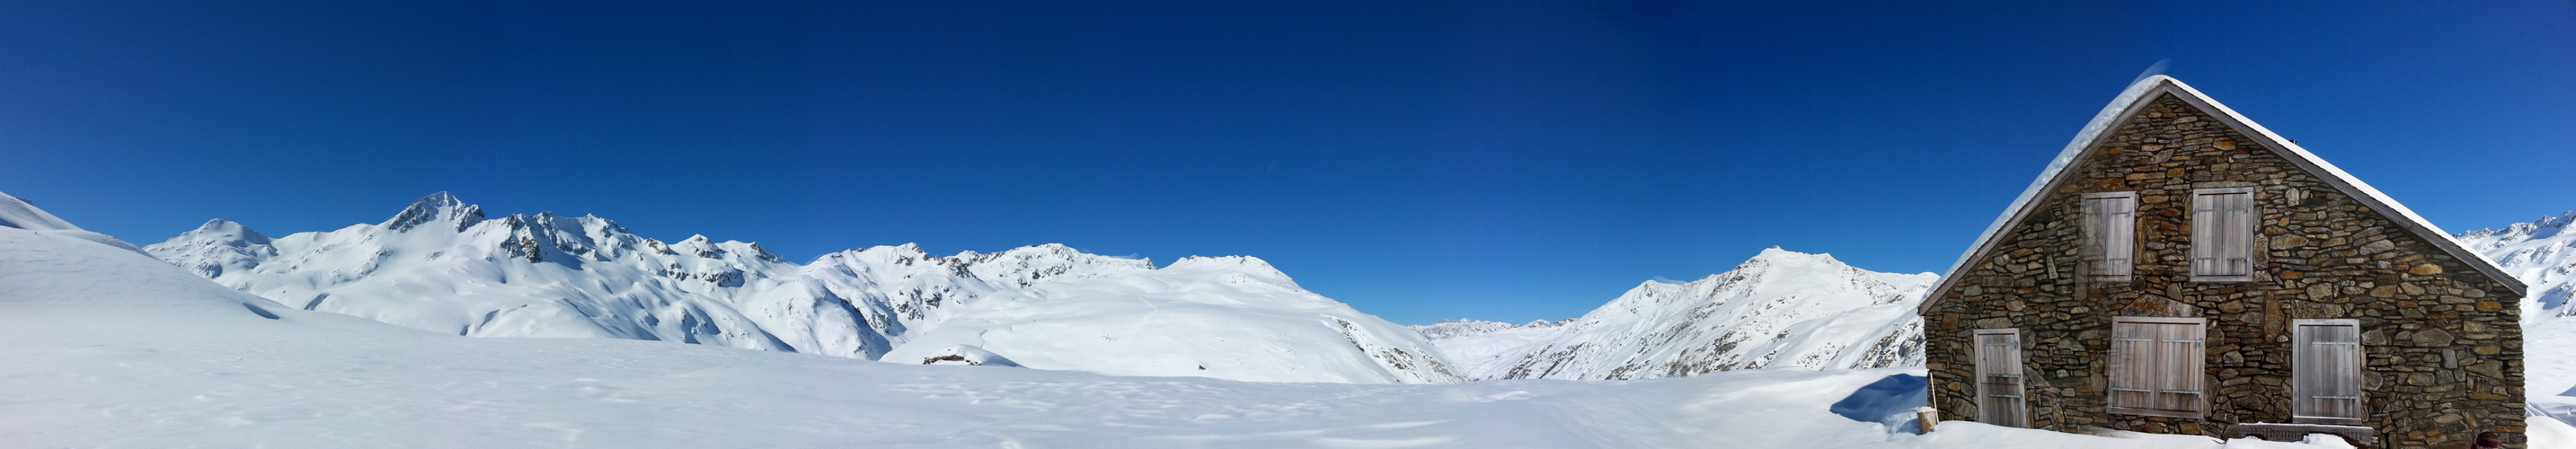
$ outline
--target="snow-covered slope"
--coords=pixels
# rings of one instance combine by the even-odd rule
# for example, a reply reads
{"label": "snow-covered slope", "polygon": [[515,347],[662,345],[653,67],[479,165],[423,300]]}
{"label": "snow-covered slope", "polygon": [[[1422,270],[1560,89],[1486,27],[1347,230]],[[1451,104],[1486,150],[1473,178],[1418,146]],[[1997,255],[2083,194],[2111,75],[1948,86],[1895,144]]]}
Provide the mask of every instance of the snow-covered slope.
{"label": "snow-covered slope", "polygon": [[1433,324],[1409,326],[1428,339],[1441,340],[1473,337],[1498,333],[1535,329],[1551,328],[1573,320],[1569,318],[1554,321],[1538,320],[1517,324],[1504,322],[1470,319],[1444,320]]}
{"label": "snow-covered slope", "polygon": [[2467,248],[2488,257],[2528,286],[2527,295],[2520,303],[2523,317],[2527,397],[2531,408],[2559,419],[2576,421],[2576,357],[2567,356],[2576,349],[2576,308],[2569,305],[2571,297],[2576,297],[2576,233],[2566,232],[2571,222],[2576,222],[2576,210],[2554,217],[2546,217],[2527,223],[2516,223],[2500,228],[2465,232],[2455,235]]}
{"label": "snow-covered slope", "polygon": [[1815,369],[1920,366],[1921,323],[1911,309],[1936,276],[1871,272],[1846,265],[1828,255],[1799,253],[1771,247],[1729,271],[1686,283],[1648,281],[1580,318],[1551,326],[1527,326],[1435,340],[1469,378],[1632,379],[1686,376],[1718,371],[1772,367]]}
{"label": "snow-covered slope", "polygon": [[837,252],[803,265],[782,260],[755,244],[694,236],[673,244],[642,237],[602,217],[543,214],[494,217],[443,192],[422,198],[384,222],[273,238],[220,218],[147,249],[152,255],[228,286],[296,308],[352,315],[421,330],[484,337],[586,337],[655,340],[900,361],[960,345],[973,345],[1034,368],[1252,380],[1384,383],[1455,381],[1430,344],[1411,331],[1305,290],[1267,264],[1248,257],[1192,258],[1158,270],[1150,261],[1085,254],[1056,244],[939,257],[908,244]]}
{"label": "snow-covered slope", "polygon": [[1431,341],[1452,364],[1454,370],[1473,379],[1488,379],[1496,376],[1477,374],[1507,372],[1520,358],[1508,356],[1524,350],[1537,341],[1555,335],[1561,325],[1575,321],[1570,318],[1553,321],[1539,320],[1519,324],[1469,319],[1449,320],[1427,325],[1410,326]]}
{"label": "snow-covered slope", "polygon": [[103,244],[120,249],[141,252],[140,248],[111,236],[85,230],[59,218],[19,198],[0,192],[0,228],[9,228],[67,238],[83,240]]}
{"label": "snow-covered slope", "polygon": [[[1043,369],[1081,369],[1109,374],[1166,376],[1205,375],[1236,380],[1435,383],[1459,381],[1438,357],[1438,351],[1407,328],[1389,323],[1302,288],[1260,259],[1237,257],[1186,257],[1162,269],[1144,269],[1140,261],[1131,272],[1029,282],[1026,287],[1006,289],[957,309],[951,316],[886,356],[887,360],[915,360],[956,345],[977,346],[1006,356],[1024,366]],[[1102,359],[1123,361],[1107,367],[1095,362]]]}
{"label": "snow-covered slope", "polygon": [[2510,274],[2525,282],[2529,293],[2523,302],[2523,317],[2527,321],[2576,316],[2576,308],[2567,307],[2570,299],[2576,299],[2576,233],[2566,232],[2571,222],[2576,222],[2576,210],[2556,217],[2545,217],[2530,223],[2515,223],[2500,229],[2484,229],[2456,234],[2463,245],[2495,261]]}

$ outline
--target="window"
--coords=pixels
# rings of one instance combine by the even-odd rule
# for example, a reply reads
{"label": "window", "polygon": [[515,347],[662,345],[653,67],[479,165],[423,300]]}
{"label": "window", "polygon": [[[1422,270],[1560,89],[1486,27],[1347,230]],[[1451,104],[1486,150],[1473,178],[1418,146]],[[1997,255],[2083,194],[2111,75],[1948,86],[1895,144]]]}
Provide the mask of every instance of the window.
{"label": "window", "polygon": [[2249,187],[2195,189],[2192,203],[2192,243],[2190,251],[2193,281],[2250,281],[2252,272],[2253,229],[2256,216],[2253,212],[2253,189]]}
{"label": "window", "polygon": [[2204,339],[2206,318],[2116,317],[2113,329],[2109,407],[2109,412],[2139,415],[2196,418],[2201,416],[2203,408],[2202,382],[2206,355]]}
{"label": "window", "polygon": [[1978,393],[1979,422],[2008,427],[2028,427],[2022,373],[2021,348],[2018,329],[2006,328],[2002,329],[1979,329],[1974,331]]}
{"label": "window", "polygon": [[2131,274],[2135,221],[2136,192],[2085,193],[2082,200],[2083,259],[2086,273],[2098,279],[2116,281],[2128,281]]}
{"label": "window", "polygon": [[2358,425],[2362,423],[2361,374],[2362,356],[2357,319],[2295,319],[2293,323],[2293,411],[2293,422],[2301,423]]}

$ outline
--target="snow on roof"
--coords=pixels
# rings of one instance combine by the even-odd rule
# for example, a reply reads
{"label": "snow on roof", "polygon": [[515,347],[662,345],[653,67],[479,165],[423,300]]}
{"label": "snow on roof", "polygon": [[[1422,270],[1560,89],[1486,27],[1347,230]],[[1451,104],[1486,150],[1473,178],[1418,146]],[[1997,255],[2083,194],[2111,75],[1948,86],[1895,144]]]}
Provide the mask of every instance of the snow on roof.
{"label": "snow on roof", "polygon": [[1922,304],[1920,310],[1928,310],[1940,300],[1939,294],[1950,288],[1958,273],[1977,257],[1987,251],[1997,235],[2021,221],[2052,186],[2057,184],[2076,160],[2113,128],[2141,109],[2142,100],[2154,98],[2157,93],[2170,93],[2204,111],[2287,159],[2385,216],[2398,217],[2401,225],[2480,272],[2505,283],[2518,295],[2525,293],[2526,286],[2483,255],[2469,250],[2447,233],[2378,190],[2175,78],[2159,74],[2140,79],[2126,88],[2088,122],[2035,179],[1974,242],[1951,267]]}

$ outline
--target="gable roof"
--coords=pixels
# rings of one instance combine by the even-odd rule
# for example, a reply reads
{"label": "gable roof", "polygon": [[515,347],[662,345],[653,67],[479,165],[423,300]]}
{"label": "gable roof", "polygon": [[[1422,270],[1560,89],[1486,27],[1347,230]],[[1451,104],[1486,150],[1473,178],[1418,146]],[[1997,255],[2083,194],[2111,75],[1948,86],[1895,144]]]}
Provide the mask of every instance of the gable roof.
{"label": "gable roof", "polygon": [[2165,75],[2153,75],[2132,83],[2085,125],[2037,178],[1971,245],[1927,294],[1917,311],[1928,310],[1942,299],[1938,296],[1952,287],[1961,271],[1990,250],[1998,235],[2015,227],[2035,209],[2039,200],[2067,177],[2085,153],[2113,129],[2142,110],[2161,94],[2172,94],[2317,177],[2384,216],[2394,218],[2403,228],[2430,242],[2464,264],[2507,285],[2516,295],[2527,295],[2526,286],[2483,255],[2473,252],[2436,226],[2374,188],[2178,80]]}

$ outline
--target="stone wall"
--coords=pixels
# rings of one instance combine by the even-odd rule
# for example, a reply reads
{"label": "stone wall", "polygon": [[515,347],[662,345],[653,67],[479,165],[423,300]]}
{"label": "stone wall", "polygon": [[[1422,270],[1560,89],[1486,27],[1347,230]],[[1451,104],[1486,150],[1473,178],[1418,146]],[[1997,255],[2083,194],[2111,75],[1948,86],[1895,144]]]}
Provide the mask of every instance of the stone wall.
{"label": "stone wall", "polygon": [[[1935,404],[1946,420],[1975,420],[1972,329],[2023,328],[2027,400],[2033,427],[2069,432],[2094,428],[2224,436],[2233,422],[2290,423],[2290,319],[2356,318],[2364,330],[2366,425],[2378,430],[2381,447],[2463,447],[2480,431],[2508,432],[2511,447],[2523,447],[2523,352],[2516,297],[2505,284],[2487,277],[2339,190],[2171,94],[2158,94],[2151,104],[2095,146],[2025,220],[1995,238],[1990,251],[1963,267],[1948,290],[1931,292],[1939,302],[1926,312],[1927,358]],[[2105,413],[2110,325],[2114,316],[2209,317],[2205,418],[2181,419]],[[2190,191],[2208,187],[2254,187],[2259,223],[2253,282],[2190,282],[2188,264]],[[2079,203],[2082,192],[2138,191],[2136,263],[2130,282],[2095,281],[2079,274]]]}

